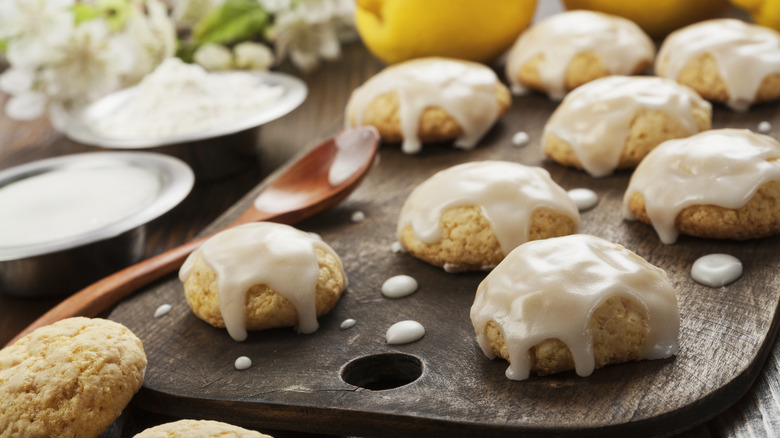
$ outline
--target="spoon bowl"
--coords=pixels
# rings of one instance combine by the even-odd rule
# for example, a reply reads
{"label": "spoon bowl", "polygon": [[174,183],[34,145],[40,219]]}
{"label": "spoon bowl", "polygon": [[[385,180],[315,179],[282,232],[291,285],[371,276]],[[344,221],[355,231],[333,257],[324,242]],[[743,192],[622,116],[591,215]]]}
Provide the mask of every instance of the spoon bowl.
{"label": "spoon bowl", "polygon": [[[305,153],[268,178],[273,181],[262,190],[251,205],[231,223],[217,232],[241,224],[258,221],[269,221],[288,224],[294,224],[339,203],[356,188],[371,168],[379,146],[379,135],[373,127],[359,127],[336,134]],[[112,274],[72,295],[40,317],[5,345],[10,345],[23,336],[38,328],[72,316],[96,316],[127,296],[144,286],[179,268],[189,254],[200,246],[213,233],[169,250]]]}

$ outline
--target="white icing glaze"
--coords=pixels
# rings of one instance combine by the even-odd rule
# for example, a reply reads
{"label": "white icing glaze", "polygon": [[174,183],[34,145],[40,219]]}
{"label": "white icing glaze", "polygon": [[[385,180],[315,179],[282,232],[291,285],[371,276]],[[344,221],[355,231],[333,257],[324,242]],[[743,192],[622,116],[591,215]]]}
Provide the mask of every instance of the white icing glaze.
{"label": "white icing glaze", "polygon": [[209,239],[186,259],[179,273],[179,277],[184,283],[191,273],[196,257],[200,257],[216,273],[220,310],[230,336],[237,341],[243,341],[247,336],[245,324],[245,293],[252,285],[265,284],[288,300],[296,309],[298,316],[297,330],[302,333],[312,333],[318,329],[315,305],[315,296],[319,270],[315,247],[329,252],[338,258],[337,254],[324,242],[290,226],[266,222],[259,222],[242,225],[220,232]]}
{"label": "white icing glaze", "polygon": [[512,141],[513,145],[518,146],[524,146],[530,141],[530,137],[528,133],[524,131],[517,131],[512,137]]}
{"label": "white icing glaze", "polygon": [[592,208],[596,206],[599,202],[599,198],[597,194],[592,190],[584,188],[578,188],[567,191],[567,194],[572,200],[580,211],[584,211]]}
{"label": "white icing glaze", "polygon": [[638,192],[643,196],[648,216],[661,241],[666,244],[675,243],[679,233],[674,224],[677,216],[683,208],[693,205],[714,205],[730,209],[740,208],[748,202],[761,184],[780,179],[780,144],[773,138],[746,130],[728,129],[719,129],[704,132],[684,139],[668,140],[657,147],[644,158],[633,174],[623,200],[623,217],[634,221],[636,217],[629,209],[630,196]]}
{"label": "white icing glaze", "polygon": [[764,133],[764,134],[768,133],[772,130],[772,126],[770,122],[768,121],[763,121],[758,124],[757,129],[760,133]]}
{"label": "white icing glaze", "polygon": [[743,274],[743,267],[741,261],[735,257],[727,254],[710,254],[698,258],[694,263],[691,270],[691,276],[697,282],[707,286],[716,287],[724,286],[738,279]]}
{"label": "white icing glaze", "polygon": [[350,221],[354,223],[360,223],[364,221],[366,217],[364,213],[361,211],[355,211],[350,217]]}
{"label": "white icing glaze", "polygon": [[121,163],[110,163],[93,168],[66,167],[13,182],[0,188],[0,246],[30,245],[58,240],[81,235],[112,225],[137,213],[154,201],[161,187],[161,182],[155,174],[148,169]]}
{"label": "white icing glaze", "polygon": [[678,122],[689,135],[700,132],[692,112],[699,107],[711,114],[711,105],[691,89],[670,79],[654,77],[626,76],[611,76],[592,81],[577,88],[567,95],[545,124],[543,137],[545,141],[550,133],[569,144],[585,170],[592,176],[599,177],[611,174],[617,167],[625,142],[629,136],[633,119],[640,110],[645,109],[662,111]]}
{"label": "white icing glaze", "polygon": [[343,320],[340,325],[340,329],[344,330],[352,327],[356,325],[356,320],[351,318],[350,318]]}
{"label": "white icing glaze", "polygon": [[236,359],[234,363],[234,367],[238,370],[245,370],[251,367],[252,363],[251,359],[249,357],[245,356],[241,356]]}
{"label": "white icing glaze", "polygon": [[766,27],[748,23],[737,19],[715,19],[701,22],[679,29],[668,36],[660,47],[655,67],[656,73],[660,76],[677,79],[681,71],[690,60],[703,54],[707,53],[714,57],[719,73],[725,84],[729,93],[728,105],[736,110],[744,111],[754,102],[758,88],[767,75],[780,72],[780,34]]}
{"label": "white icing glaze", "polygon": [[415,278],[408,275],[397,275],[392,277],[391,277],[384,282],[381,288],[383,296],[390,298],[401,298],[409,295],[415,292],[418,288],[418,283]]}
{"label": "white icing glaze", "polygon": [[379,96],[392,92],[397,93],[399,105],[398,111],[403,139],[402,150],[407,153],[415,153],[420,151],[421,145],[418,135],[419,120],[425,109],[431,107],[440,107],[457,121],[464,133],[462,137],[455,140],[455,146],[466,149],[472,149],[498,119],[499,107],[496,95],[496,87],[499,82],[497,77],[491,69],[481,64],[443,58],[423,58],[404,62],[390,66],[368,80],[353,92],[346,106],[346,124],[350,124],[350,115],[355,118],[353,126],[361,126],[364,114],[369,105]]}
{"label": "white icing glaze", "polygon": [[155,310],[154,314],[154,318],[158,318],[165,315],[170,312],[170,311],[172,307],[170,304],[162,304]]}
{"label": "white icing glaze", "polygon": [[417,321],[405,320],[396,323],[389,327],[386,333],[386,342],[389,344],[404,344],[414,342],[420,339],[424,336],[425,332],[424,326]]}
{"label": "white icing glaze", "polygon": [[391,248],[390,248],[393,253],[400,253],[404,251],[404,247],[403,246],[399,241],[396,241],[391,244]]}
{"label": "white icing glaze", "polygon": [[506,69],[507,76],[516,94],[528,91],[518,80],[519,73],[523,66],[540,54],[544,57],[538,65],[539,76],[548,94],[552,99],[559,100],[566,94],[565,76],[569,63],[577,54],[588,51],[595,51],[605,68],[612,74],[631,74],[642,62],[651,63],[655,53],[655,47],[651,39],[634,23],[623,18],[596,12],[578,10],[555,14],[535,24],[520,36],[509,52]]}
{"label": "white icing glaze", "polygon": [[510,253],[479,285],[471,312],[471,319],[477,335],[477,341],[487,357],[494,358],[485,329],[487,323],[492,319],[502,331],[508,351],[510,365],[506,374],[508,378],[516,380],[526,379],[530,372],[529,349],[543,340],[552,338],[559,339],[567,345],[573,356],[577,375],[584,376],[591,374],[595,366],[592,348],[592,339],[588,324],[592,312],[610,297],[625,297],[633,300],[645,308],[649,330],[647,346],[641,355],[642,359],[666,358],[678,353],[679,315],[675,293],[666,273],[620,245],[590,235],[572,235],[526,243]]}
{"label": "white icing glaze", "polygon": [[483,215],[491,225],[501,247],[505,254],[528,240],[531,214],[538,208],[545,207],[568,216],[579,226],[579,213],[577,207],[564,190],[552,180],[548,172],[541,168],[503,161],[483,161],[460,164],[438,172],[413,190],[402,207],[397,230],[399,238],[403,229],[411,224],[416,237],[422,242],[430,244],[441,240],[440,219],[444,211],[457,206],[479,206]]}

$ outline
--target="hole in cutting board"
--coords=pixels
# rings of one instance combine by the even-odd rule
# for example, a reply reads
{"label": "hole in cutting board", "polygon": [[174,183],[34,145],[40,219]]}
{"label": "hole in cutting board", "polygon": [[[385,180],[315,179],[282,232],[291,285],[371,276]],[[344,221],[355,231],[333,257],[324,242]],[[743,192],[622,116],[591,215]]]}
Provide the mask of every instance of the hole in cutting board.
{"label": "hole in cutting board", "polygon": [[343,381],[349,384],[374,391],[386,390],[400,387],[413,382],[421,376],[423,371],[423,362],[415,356],[398,353],[383,353],[358,358],[346,364],[341,371],[341,377]]}

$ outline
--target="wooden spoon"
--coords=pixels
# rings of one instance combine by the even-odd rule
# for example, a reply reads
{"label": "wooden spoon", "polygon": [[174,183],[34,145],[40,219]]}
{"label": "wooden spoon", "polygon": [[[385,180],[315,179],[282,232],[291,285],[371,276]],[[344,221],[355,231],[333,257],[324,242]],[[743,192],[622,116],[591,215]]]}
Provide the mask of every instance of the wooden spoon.
{"label": "wooden spoon", "polygon": [[[274,181],[260,193],[249,208],[222,230],[241,224],[258,221],[270,221],[288,224],[296,223],[339,203],[355,189],[371,167],[379,145],[379,135],[373,127],[361,127],[339,133],[307,152],[285,168]],[[131,266],[94,283],[69,297],[40,317],[5,345],[10,345],[23,336],[38,328],[72,316],[94,317],[140,288],[178,269],[189,254],[200,246],[211,234],[189,242]]]}

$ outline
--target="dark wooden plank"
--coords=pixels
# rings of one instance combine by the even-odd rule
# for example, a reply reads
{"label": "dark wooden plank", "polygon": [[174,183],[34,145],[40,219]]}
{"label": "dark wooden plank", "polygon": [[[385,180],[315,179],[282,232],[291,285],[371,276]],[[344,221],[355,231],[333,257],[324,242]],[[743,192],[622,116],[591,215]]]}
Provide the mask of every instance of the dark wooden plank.
{"label": "dark wooden plank", "polygon": [[[360,188],[342,205],[300,225],[301,229],[319,232],[343,258],[351,286],[333,311],[322,319],[319,332],[301,336],[288,329],[254,333],[240,344],[194,317],[186,306],[178,280],[173,277],[122,303],[110,316],[130,327],[144,341],[150,360],[144,387],[135,400],[140,407],[172,416],[214,418],[254,427],[354,435],[392,435],[401,433],[463,435],[485,434],[546,433],[667,435],[690,429],[722,412],[742,397],[761,369],[777,328],[775,313],[780,297],[778,238],[744,242],[722,242],[683,237],[676,245],[662,246],[649,226],[622,221],[618,207],[630,174],[624,172],[601,180],[547,162],[538,150],[541,130],[555,103],[537,95],[516,99],[510,112],[473,151],[456,150],[447,145],[430,145],[415,157],[401,154],[396,144],[383,146],[380,162]],[[589,187],[602,196],[598,207],[582,214],[583,231],[618,242],[667,270],[679,294],[682,322],[680,355],[672,360],[644,362],[607,367],[584,379],[570,373],[513,383],[504,377],[506,362],[487,360],[476,345],[468,314],[473,294],[484,273],[450,275],[406,255],[391,252],[398,209],[411,189],[434,172],[458,163],[484,159],[504,159],[547,168],[564,188]],[[419,359],[425,367],[422,376],[411,384],[383,391],[362,390],[344,382],[339,375],[343,366],[356,358],[389,352],[403,353]],[[341,125],[341,111],[352,88],[344,88],[300,110],[297,121],[287,122],[287,137],[269,130],[265,138],[309,144],[331,133]],[[729,252],[745,262],[744,277],[722,290],[703,287],[690,280],[689,269],[696,257],[713,252]],[[754,127],[764,119],[780,127],[775,105],[764,105],[742,115],[716,106],[715,127]],[[426,325],[427,335],[415,344],[387,347],[383,333],[393,322],[413,318]],[[399,301],[384,299],[378,290],[386,278],[403,272],[419,280],[420,291]],[[374,61],[348,53],[351,87],[380,67]],[[531,134],[532,143],[522,149],[511,145],[511,135],[520,129]],[[241,354],[251,357],[255,365],[247,371],[237,372],[232,361]],[[156,306],[171,303],[174,309],[164,318],[152,319]],[[368,218],[358,225],[348,221],[352,211],[362,210]],[[359,321],[351,330],[339,330],[339,323],[347,317]],[[330,122],[322,122],[323,111],[332,110]],[[232,208],[215,226],[238,213]],[[307,125],[306,135],[291,127]]]}

